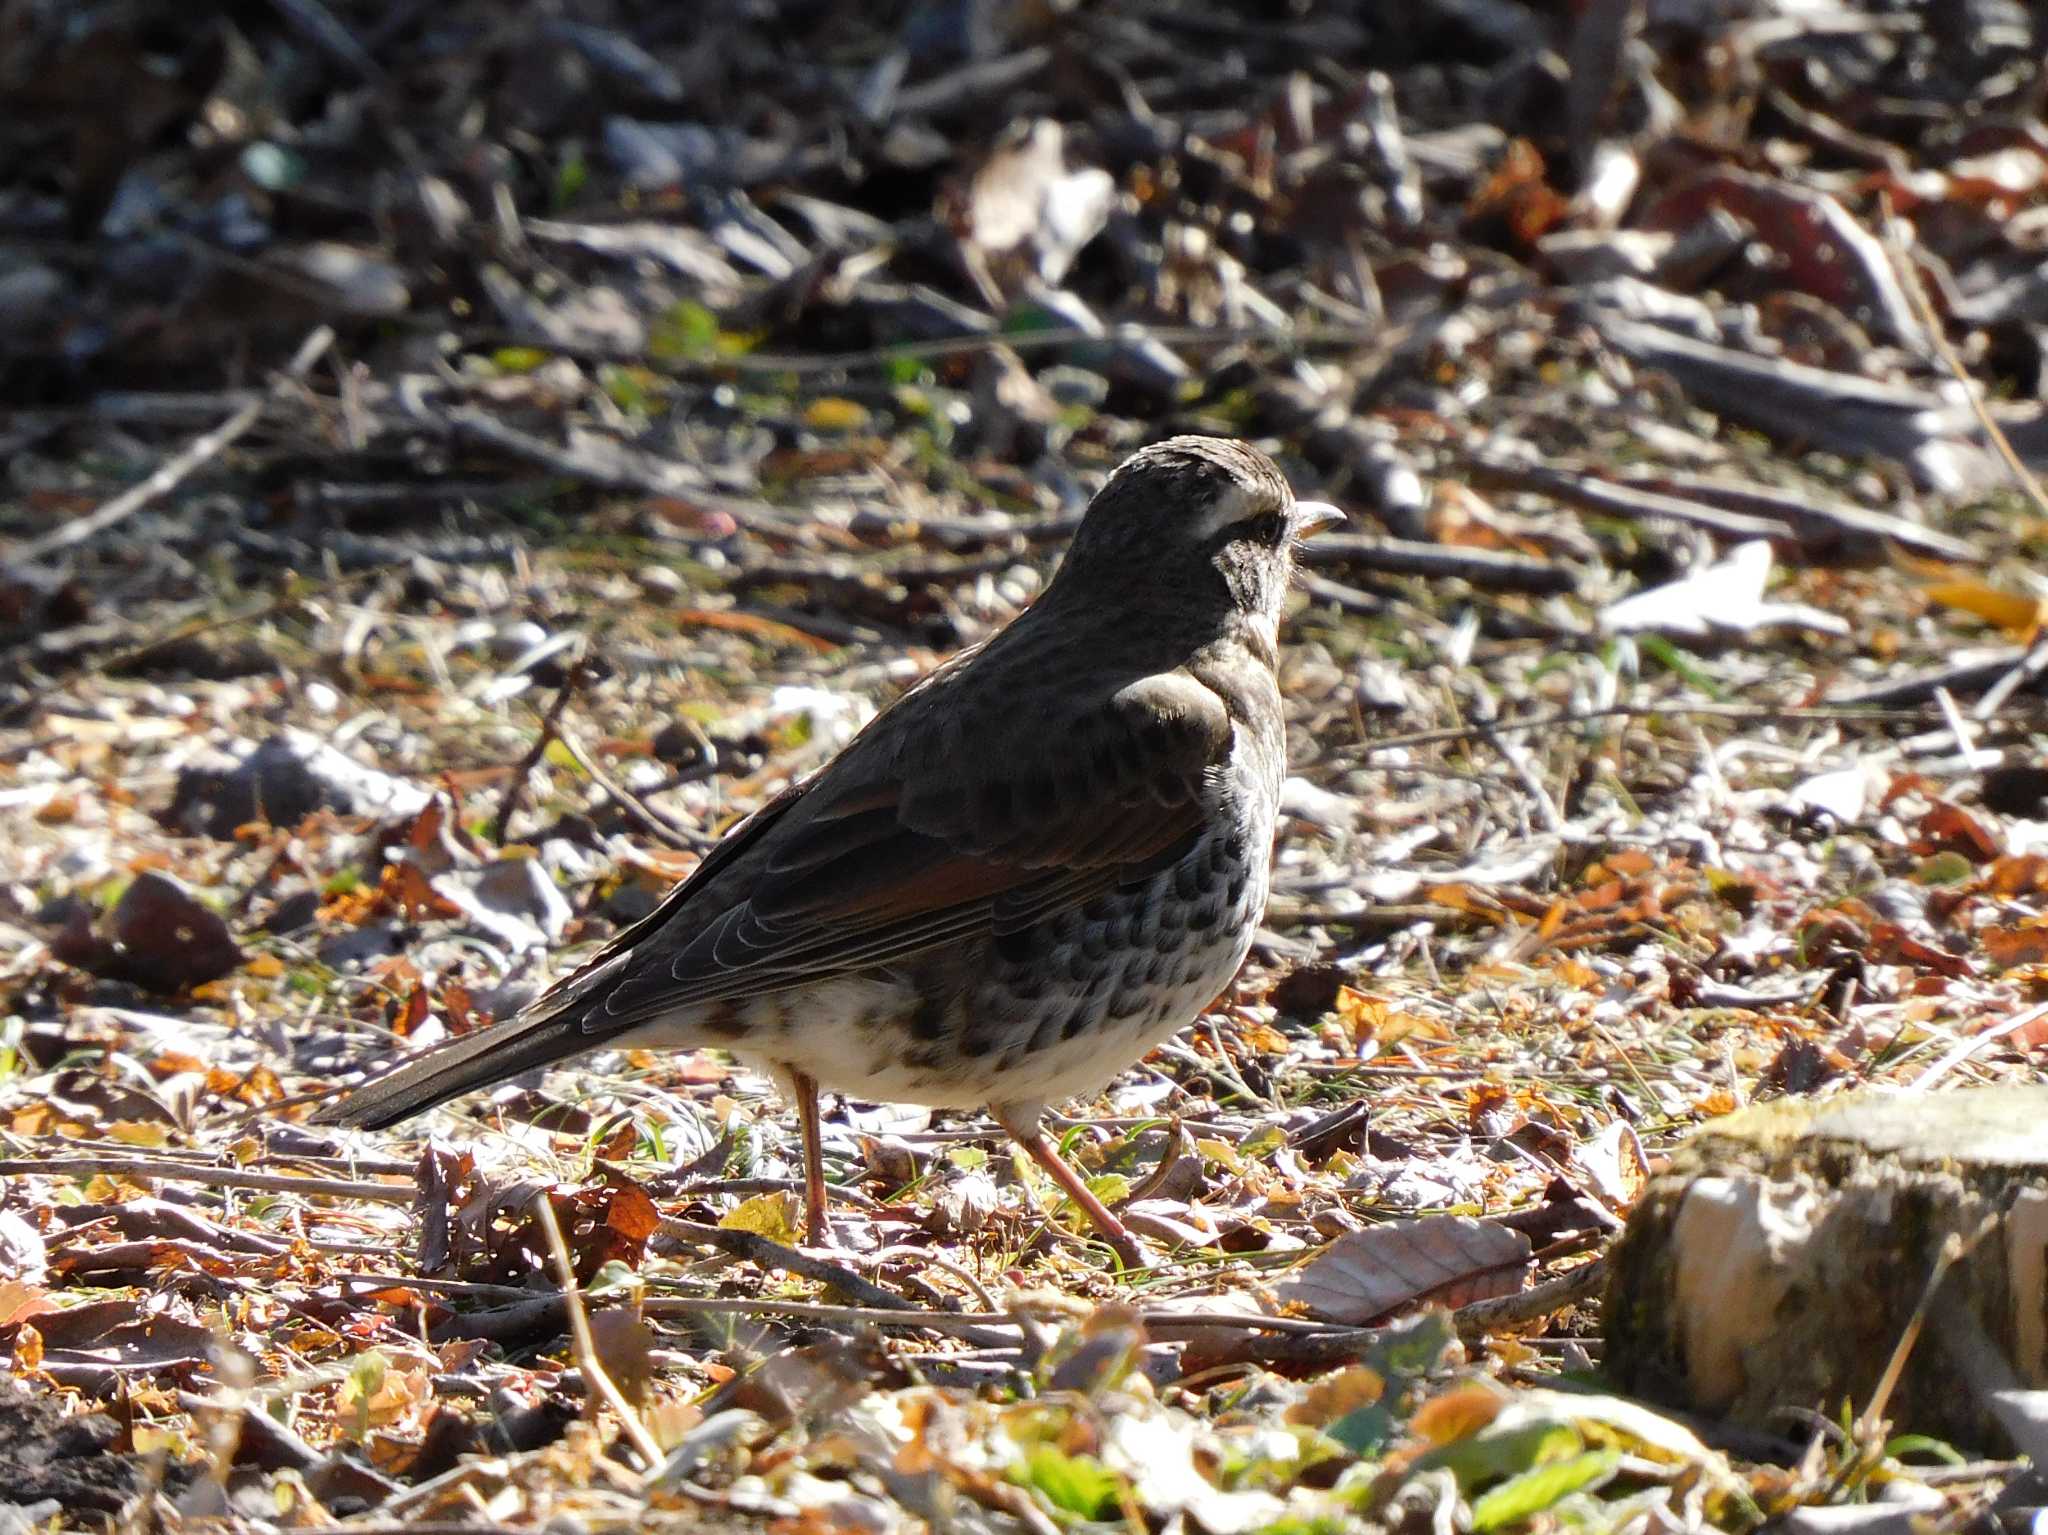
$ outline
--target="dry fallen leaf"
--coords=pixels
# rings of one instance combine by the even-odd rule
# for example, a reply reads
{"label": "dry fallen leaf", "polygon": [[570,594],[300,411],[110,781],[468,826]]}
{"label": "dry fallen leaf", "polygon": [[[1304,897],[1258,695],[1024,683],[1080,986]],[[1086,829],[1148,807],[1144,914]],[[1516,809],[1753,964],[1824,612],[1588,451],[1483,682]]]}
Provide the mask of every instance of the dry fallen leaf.
{"label": "dry fallen leaf", "polygon": [[1340,1238],[1306,1264],[1282,1277],[1273,1287],[1274,1301],[1285,1307],[1303,1309],[1326,1320],[1361,1326],[1424,1298],[1452,1306],[1519,1291],[1528,1271],[1532,1249],[1527,1236],[1508,1227],[1470,1217],[1442,1215],[1382,1223]]}

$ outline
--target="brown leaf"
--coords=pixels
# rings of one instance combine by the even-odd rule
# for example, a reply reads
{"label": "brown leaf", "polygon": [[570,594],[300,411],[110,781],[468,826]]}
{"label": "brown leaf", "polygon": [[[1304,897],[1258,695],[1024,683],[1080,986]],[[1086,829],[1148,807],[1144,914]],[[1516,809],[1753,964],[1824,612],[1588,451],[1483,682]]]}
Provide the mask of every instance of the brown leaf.
{"label": "brown leaf", "polygon": [[242,963],[243,955],[222,918],[191,895],[179,881],[153,870],[135,878],[99,930],[77,916],[52,946],[52,952],[64,962],[108,978],[126,981],[156,993],[175,994],[232,972]]}
{"label": "brown leaf", "polygon": [[1986,928],[1978,935],[1985,951],[1995,965],[2001,969],[2048,962],[2048,917],[2034,917],[2010,926]]}
{"label": "brown leaf", "polygon": [[1969,812],[1947,800],[1936,800],[1921,820],[1915,850],[1925,855],[1950,849],[1980,862],[1988,862],[1998,858],[2004,850],[1997,835]]}
{"label": "brown leaf", "polygon": [[1868,954],[1882,962],[1912,966],[1944,978],[1961,978],[1975,975],[1975,968],[1968,959],[1931,945],[1907,932],[1898,923],[1880,922],[1871,929]]}
{"label": "brown leaf", "polygon": [[1518,1231],[1470,1217],[1445,1215],[1387,1222],[1340,1238],[1307,1264],[1283,1277],[1274,1287],[1275,1299],[1286,1306],[1303,1308],[1327,1320],[1361,1326],[1418,1300],[1431,1299],[1450,1306],[1518,1291],[1527,1272],[1532,1251],[1528,1238]]}
{"label": "brown leaf", "polygon": [[1311,1384],[1300,1400],[1289,1407],[1284,1415],[1286,1422],[1319,1428],[1332,1423],[1354,1411],[1374,1405],[1384,1397],[1386,1382],[1381,1374],[1367,1366],[1359,1365],[1335,1373]]}
{"label": "brown leaf", "polygon": [[620,1187],[615,1191],[606,1212],[606,1224],[615,1233],[631,1242],[643,1243],[658,1230],[661,1217],[651,1197],[641,1187]]}
{"label": "brown leaf", "polygon": [[1984,887],[1992,893],[2007,898],[2048,891],[2048,855],[2030,853],[2004,856],[1997,859],[1985,870],[1982,879]]}
{"label": "brown leaf", "polygon": [[1492,173],[1475,192],[1466,209],[1467,226],[1475,235],[1530,251],[1538,240],[1569,215],[1569,202],[1546,181],[1546,168],[1538,150],[1525,139],[1513,141]]}
{"label": "brown leaf", "polygon": [[592,1312],[588,1319],[592,1341],[602,1367],[628,1401],[638,1406],[646,1401],[655,1374],[651,1351],[655,1340],[653,1332],[642,1319],[636,1305],[610,1307]]}

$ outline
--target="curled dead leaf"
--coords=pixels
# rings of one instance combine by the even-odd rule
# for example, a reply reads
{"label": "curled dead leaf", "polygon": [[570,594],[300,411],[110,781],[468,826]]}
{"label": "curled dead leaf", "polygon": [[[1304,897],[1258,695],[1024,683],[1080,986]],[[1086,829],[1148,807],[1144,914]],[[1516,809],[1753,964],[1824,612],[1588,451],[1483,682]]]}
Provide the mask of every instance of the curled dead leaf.
{"label": "curled dead leaf", "polygon": [[1274,1299],[1281,1305],[1305,1310],[1326,1320],[1361,1326],[1406,1305],[1428,1298],[1452,1307],[1519,1291],[1530,1267],[1531,1245],[1526,1235],[1501,1225],[1469,1217],[1444,1215],[1386,1222],[1343,1237],[1274,1285]]}

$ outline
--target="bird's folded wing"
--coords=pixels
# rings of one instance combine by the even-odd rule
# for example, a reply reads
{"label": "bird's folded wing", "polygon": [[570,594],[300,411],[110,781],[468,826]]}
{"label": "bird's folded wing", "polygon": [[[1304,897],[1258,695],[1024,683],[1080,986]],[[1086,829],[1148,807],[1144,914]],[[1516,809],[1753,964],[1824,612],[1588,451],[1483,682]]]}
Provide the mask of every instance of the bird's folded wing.
{"label": "bird's folded wing", "polygon": [[[1218,696],[1181,673],[1144,678],[1046,719],[971,715],[955,707],[918,710],[890,735],[891,751],[864,750],[872,731],[811,783],[767,808],[735,833],[649,918],[563,985],[588,1005],[581,1028],[607,1035],[690,1006],[755,996],[896,961],[938,945],[1022,927],[1162,868],[1190,847],[1203,826],[1204,782],[1227,758],[1233,726]],[[596,1000],[584,976],[606,992]]]}

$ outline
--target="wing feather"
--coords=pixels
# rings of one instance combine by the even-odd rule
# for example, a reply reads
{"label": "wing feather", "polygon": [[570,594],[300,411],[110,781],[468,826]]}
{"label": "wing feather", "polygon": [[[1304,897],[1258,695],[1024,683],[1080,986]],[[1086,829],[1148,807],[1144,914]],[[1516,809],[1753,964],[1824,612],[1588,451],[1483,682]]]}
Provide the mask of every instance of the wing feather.
{"label": "wing feather", "polygon": [[628,953],[628,963],[609,972],[602,1006],[589,1009],[580,1025],[587,1034],[610,1034],[693,1007],[754,997],[905,959],[936,946],[1021,929],[1164,867],[1192,846],[1205,821],[1205,786],[1229,752],[1233,726],[1218,696],[1181,672],[1137,679],[1051,719],[1023,719],[1016,711],[964,718],[958,708],[918,707],[914,692],[886,750],[872,748],[873,727],[812,782],[782,797],[726,840],[650,918],[606,947],[594,964]]}

